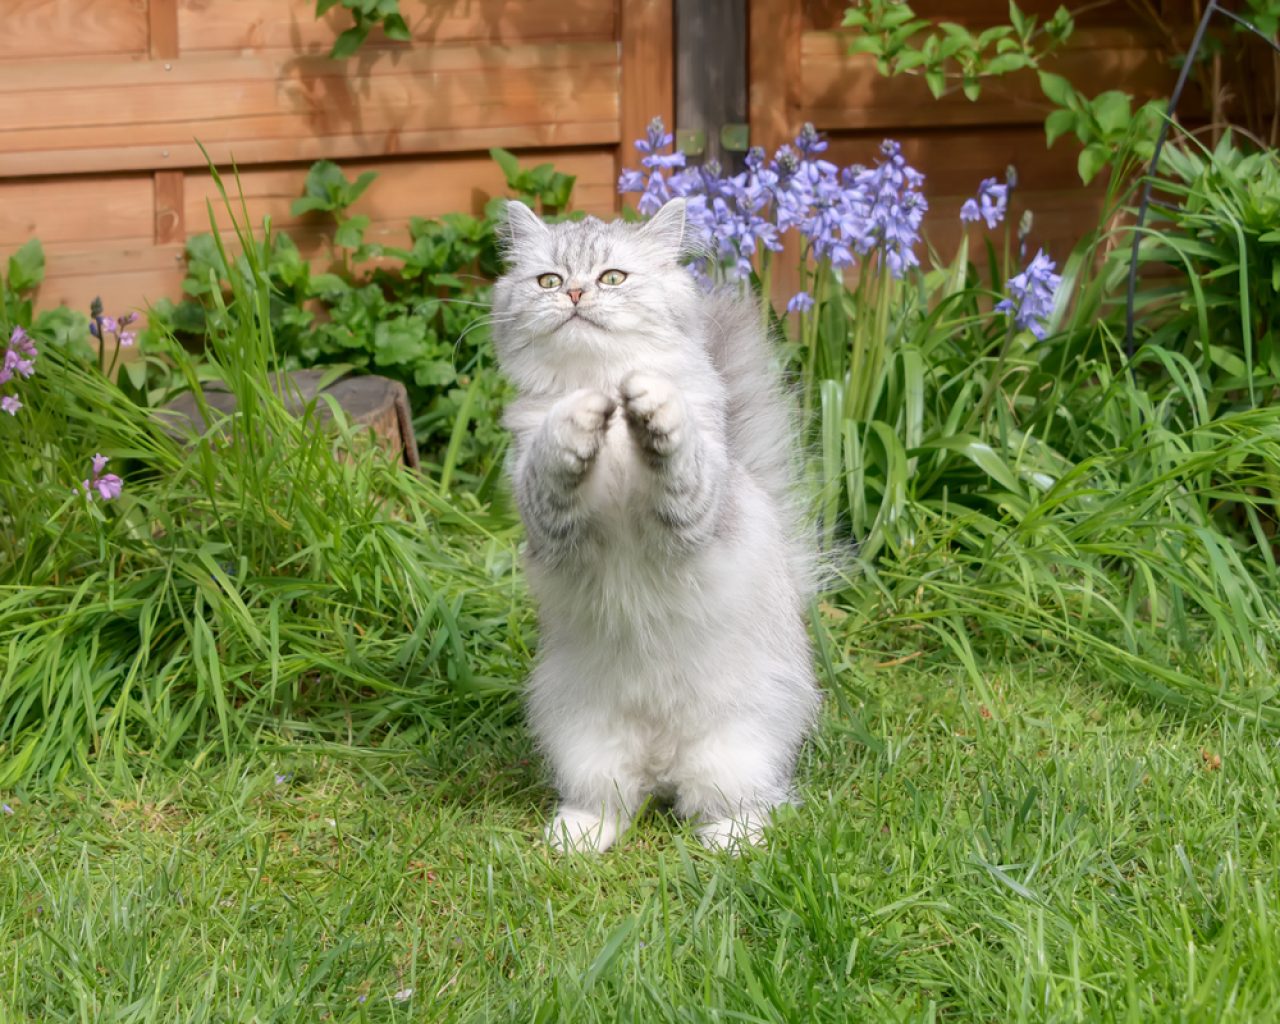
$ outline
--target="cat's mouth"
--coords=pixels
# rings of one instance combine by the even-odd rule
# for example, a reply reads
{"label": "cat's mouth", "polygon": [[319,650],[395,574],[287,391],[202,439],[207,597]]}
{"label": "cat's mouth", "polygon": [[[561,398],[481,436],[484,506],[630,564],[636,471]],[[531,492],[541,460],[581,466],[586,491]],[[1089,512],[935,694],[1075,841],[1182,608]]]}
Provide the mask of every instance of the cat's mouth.
{"label": "cat's mouth", "polygon": [[584,313],[579,308],[575,307],[564,320],[560,326],[562,328],[571,324],[577,321],[581,321],[599,329],[604,329],[604,326],[596,320]]}

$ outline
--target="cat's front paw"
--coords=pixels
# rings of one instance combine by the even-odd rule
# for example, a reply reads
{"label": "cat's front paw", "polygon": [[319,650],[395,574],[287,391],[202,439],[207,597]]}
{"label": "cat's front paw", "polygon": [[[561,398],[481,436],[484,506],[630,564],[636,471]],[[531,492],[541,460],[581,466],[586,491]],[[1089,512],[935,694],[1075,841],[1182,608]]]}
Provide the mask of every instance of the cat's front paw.
{"label": "cat's front paw", "polygon": [[563,468],[575,477],[585,474],[594,461],[603,444],[609,421],[616,407],[616,402],[604,393],[591,389],[582,389],[572,393],[553,406],[548,418],[548,425],[556,452]]}
{"label": "cat's front paw", "polygon": [[621,384],[621,398],[624,412],[633,437],[644,451],[662,457],[668,456],[678,449],[682,441],[687,417],[684,401],[670,380],[654,374],[636,372],[629,375]]}

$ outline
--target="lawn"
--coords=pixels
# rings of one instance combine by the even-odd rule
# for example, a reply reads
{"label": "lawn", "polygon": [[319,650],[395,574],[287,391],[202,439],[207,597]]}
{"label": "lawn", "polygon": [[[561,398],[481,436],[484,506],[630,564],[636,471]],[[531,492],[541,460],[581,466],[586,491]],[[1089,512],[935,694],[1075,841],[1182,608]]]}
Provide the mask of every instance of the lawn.
{"label": "lawn", "polygon": [[266,735],[253,752],[149,768],[139,779],[81,778],[13,803],[0,820],[0,1004],[7,1019],[108,1021],[499,1020],[581,1021],[1118,1020],[1252,1021],[1270,1019],[1280,993],[1280,767],[1275,737],[1228,719],[1184,718],[1104,689],[1065,662],[985,666],[981,686],[928,658],[886,667],[860,656],[839,671],[866,701],[860,712],[832,699],[799,771],[803,805],[782,817],[765,848],[734,858],[703,852],[689,829],[659,809],[644,817],[621,846],[603,857],[549,853],[538,834],[553,797],[520,723],[487,715],[399,748],[321,747]]}

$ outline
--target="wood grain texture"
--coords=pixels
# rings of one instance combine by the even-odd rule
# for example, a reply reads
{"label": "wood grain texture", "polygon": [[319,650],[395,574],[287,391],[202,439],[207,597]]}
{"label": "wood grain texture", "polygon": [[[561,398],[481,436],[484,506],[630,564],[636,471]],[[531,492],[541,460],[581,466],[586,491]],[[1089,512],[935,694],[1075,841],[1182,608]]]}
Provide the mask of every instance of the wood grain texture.
{"label": "wood grain texture", "polygon": [[[370,170],[380,175],[351,210],[370,217],[366,240],[386,245],[403,245],[407,239],[408,220],[415,216],[431,217],[454,211],[480,213],[489,198],[506,194],[505,182],[499,167],[487,155],[446,157],[429,160],[355,161],[341,165],[350,178]],[[271,216],[274,229],[288,232],[308,257],[323,257],[333,230],[328,218],[318,215],[294,216],[289,208],[302,191],[306,174],[305,166],[242,170],[240,181],[252,226],[259,227],[264,216]],[[559,170],[576,176],[573,208],[602,216],[611,216],[614,206],[613,152],[608,149],[562,153],[538,151],[517,153],[525,165],[553,161]],[[187,174],[185,192],[187,226],[190,233],[209,230],[207,203],[212,203],[222,229],[228,226],[219,195],[209,175],[195,170]]]}
{"label": "wood grain texture", "polygon": [[0,7],[0,61],[29,58],[34,55],[53,60],[103,55],[145,56],[149,49],[148,0],[4,0]]}
{"label": "wood grain texture", "polygon": [[346,65],[321,57],[204,55],[164,63],[88,60],[55,68],[44,61],[0,62],[0,176],[200,166],[205,162],[195,140],[203,141],[215,161],[257,162],[520,146],[616,143],[619,135],[617,50],[613,44],[573,43],[502,48],[459,46],[380,55],[357,77]]}
{"label": "wood grain texture", "polygon": [[179,56],[178,0],[149,0],[149,51],[152,59],[170,59]]}
{"label": "wood grain texture", "polygon": [[[674,104],[675,85],[673,0],[625,0],[621,5],[620,138],[616,171],[620,173],[624,166],[634,166],[637,155],[632,143],[645,135],[646,126],[655,117],[661,117],[669,130],[675,125]],[[634,196],[627,201],[634,205]]]}
{"label": "wood grain texture", "polygon": [[752,144],[761,146],[770,153],[795,135],[800,126],[802,50],[804,11],[800,0],[749,0],[749,112]]}
{"label": "wood grain texture", "polygon": [[[413,43],[396,43],[376,30],[365,43],[365,52],[382,48],[406,48],[454,43],[518,44],[541,41],[613,41],[617,36],[618,15],[614,3],[591,0],[467,0],[446,3],[426,3],[411,0],[400,5],[413,35]],[[178,23],[183,53],[216,50],[243,51],[279,49],[318,55],[327,53],[340,33],[352,23],[349,14],[337,7],[317,21],[314,0],[179,0]]]}
{"label": "wood grain texture", "polygon": [[154,176],[154,239],[157,246],[185,241],[184,173],[180,171],[159,171]]}
{"label": "wood grain texture", "polygon": [[145,174],[99,178],[0,181],[0,255],[34,237],[46,244],[77,243],[88,246],[149,243],[152,236],[153,187],[151,178]]}

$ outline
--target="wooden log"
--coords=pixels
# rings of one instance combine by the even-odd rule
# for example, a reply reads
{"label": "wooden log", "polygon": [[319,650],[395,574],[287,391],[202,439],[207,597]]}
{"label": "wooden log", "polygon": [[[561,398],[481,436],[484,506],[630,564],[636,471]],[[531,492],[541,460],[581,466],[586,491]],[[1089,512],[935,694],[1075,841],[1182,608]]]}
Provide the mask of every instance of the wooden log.
{"label": "wooden log", "polygon": [[[321,393],[332,397],[351,422],[369,428],[380,445],[415,470],[420,466],[406,389],[402,383],[376,375],[348,376],[321,388],[327,371],[318,368],[291,372],[275,379],[273,389],[283,397],[286,408],[297,416]],[[202,434],[208,426],[193,395],[187,392],[166,405],[164,418],[175,436],[186,438],[193,432]],[[229,415],[236,410],[237,399],[220,380],[204,384],[203,395],[207,407]],[[328,403],[321,401],[314,404],[318,422],[332,420]]]}

